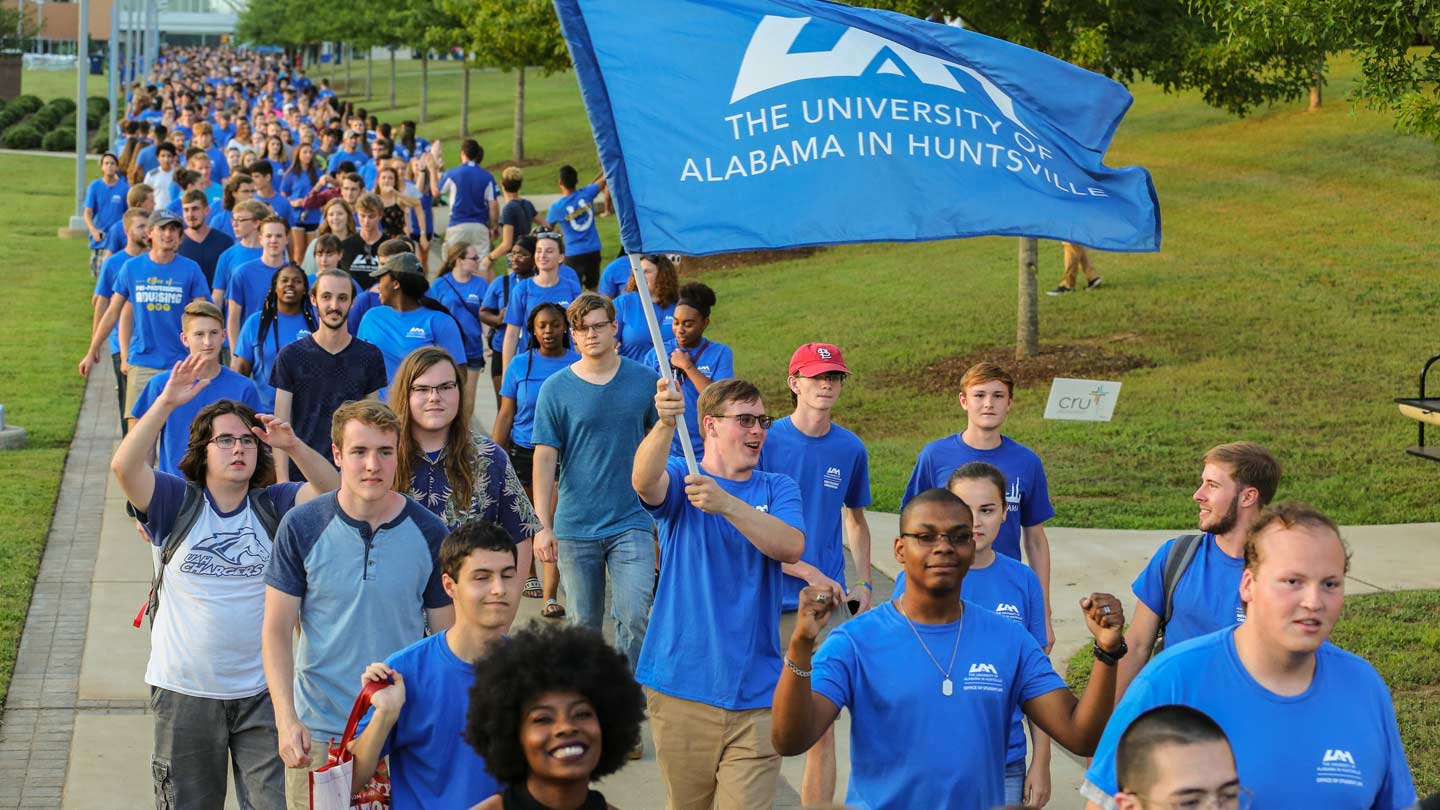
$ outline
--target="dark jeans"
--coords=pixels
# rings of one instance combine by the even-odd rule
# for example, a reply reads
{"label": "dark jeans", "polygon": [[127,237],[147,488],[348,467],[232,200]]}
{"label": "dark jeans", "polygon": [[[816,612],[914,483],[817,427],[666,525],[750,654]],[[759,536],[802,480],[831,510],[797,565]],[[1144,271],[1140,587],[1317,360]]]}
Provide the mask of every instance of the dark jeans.
{"label": "dark jeans", "polygon": [[120,426],[122,437],[128,433],[128,425],[125,412],[126,390],[126,378],[121,372],[121,366],[120,353],[112,353],[112,367],[114,371],[120,419]]}
{"label": "dark jeans", "polygon": [[575,270],[581,282],[583,288],[588,291],[595,291],[598,287],[601,268],[601,255],[599,251],[565,257],[565,263]]}
{"label": "dark jeans", "polygon": [[223,810],[227,788],[227,762],[232,758],[238,805],[243,810],[285,810],[285,772],[279,753],[273,709],[268,692],[247,698],[229,700],[194,697],[151,686],[150,709],[156,719],[152,769],[157,810]]}

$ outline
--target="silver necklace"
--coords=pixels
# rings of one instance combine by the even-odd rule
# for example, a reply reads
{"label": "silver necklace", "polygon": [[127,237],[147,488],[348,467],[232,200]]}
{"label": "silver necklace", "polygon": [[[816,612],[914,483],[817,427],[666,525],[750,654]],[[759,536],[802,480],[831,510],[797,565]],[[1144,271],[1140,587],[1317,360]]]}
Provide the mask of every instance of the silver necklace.
{"label": "silver necklace", "polygon": [[957,632],[954,646],[948,668],[942,668],[921,637],[913,621],[908,618],[900,599],[896,599],[895,603],[901,615],[905,618],[920,645],[937,669],[941,671],[943,678],[941,688],[942,695],[950,697],[953,693],[953,683],[950,676],[958,650],[958,646],[963,625],[963,609],[961,618],[957,622]]}

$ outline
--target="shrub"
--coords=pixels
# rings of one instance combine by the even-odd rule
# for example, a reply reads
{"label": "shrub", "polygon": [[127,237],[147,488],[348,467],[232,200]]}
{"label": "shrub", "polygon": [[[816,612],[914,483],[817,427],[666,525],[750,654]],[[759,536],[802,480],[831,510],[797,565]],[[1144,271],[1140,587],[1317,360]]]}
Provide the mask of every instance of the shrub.
{"label": "shrub", "polygon": [[102,116],[108,114],[109,110],[109,101],[106,97],[90,96],[87,100],[87,109],[93,113],[97,113]]}
{"label": "shrub", "polygon": [[12,105],[0,111],[0,132],[18,123],[26,117],[27,113],[18,105]]}
{"label": "shrub", "polygon": [[74,111],[77,106],[73,100],[66,98],[57,98],[52,100],[45,106],[54,110],[61,115]]}
{"label": "shrub", "polygon": [[43,102],[37,97],[33,95],[26,94],[18,97],[12,104],[22,107],[26,113],[32,113],[38,110],[43,106]]}
{"label": "shrub", "polygon": [[53,152],[74,151],[76,144],[76,130],[68,128],[59,128],[44,136],[42,144],[42,148],[47,151]]}
{"label": "shrub", "polygon": [[61,117],[57,123],[57,127],[65,127],[76,128],[77,117],[75,112],[68,112]]}
{"label": "shrub", "polygon": [[42,137],[41,132],[28,122],[13,126],[3,132],[0,136],[0,140],[6,148],[15,149],[35,149],[41,145]]}
{"label": "shrub", "polygon": [[60,114],[49,108],[43,108],[31,116],[28,123],[32,124],[36,128],[41,131],[51,131],[59,124]]}
{"label": "shrub", "polygon": [[109,150],[109,137],[108,133],[101,131],[97,131],[91,139],[90,144],[90,152],[93,154],[102,154]]}
{"label": "shrub", "polygon": [[86,114],[87,127],[93,132],[98,130],[105,125],[105,113],[92,110]]}

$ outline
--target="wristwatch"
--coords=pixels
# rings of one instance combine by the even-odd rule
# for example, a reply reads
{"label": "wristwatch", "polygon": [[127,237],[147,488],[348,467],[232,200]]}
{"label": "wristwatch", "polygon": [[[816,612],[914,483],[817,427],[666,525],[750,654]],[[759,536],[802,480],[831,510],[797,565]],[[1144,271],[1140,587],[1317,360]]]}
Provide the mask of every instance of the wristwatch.
{"label": "wristwatch", "polygon": [[1092,650],[1094,658],[1100,662],[1110,666],[1114,666],[1128,653],[1128,646],[1122,637],[1120,647],[1116,652],[1112,653],[1107,652],[1098,646],[1098,642],[1092,645]]}

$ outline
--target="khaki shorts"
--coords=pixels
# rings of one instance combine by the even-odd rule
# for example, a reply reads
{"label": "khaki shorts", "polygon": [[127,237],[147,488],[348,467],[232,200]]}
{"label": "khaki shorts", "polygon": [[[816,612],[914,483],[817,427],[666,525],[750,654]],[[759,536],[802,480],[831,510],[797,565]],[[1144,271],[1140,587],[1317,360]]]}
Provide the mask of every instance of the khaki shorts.
{"label": "khaki shorts", "polygon": [[131,365],[126,376],[126,396],[124,408],[124,415],[127,419],[131,417],[134,407],[147,383],[163,371],[159,369]]}
{"label": "khaki shorts", "polygon": [[490,244],[490,232],[487,224],[475,223],[451,224],[445,232],[444,240],[447,245],[453,245],[461,241],[469,242],[479,247],[482,252],[488,251]]}
{"label": "khaki shorts", "polygon": [[782,759],[771,744],[771,712],[770,708],[736,711],[669,696],[646,687],[645,691],[657,761],[666,790],[668,810],[752,810],[774,806]]}
{"label": "khaki shorts", "polygon": [[320,740],[312,735],[311,764],[308,768],[285,768],[285,793],[287,810],[310,810],[309,774],[325,765],[327,761],[327,746],[330,739]]}

